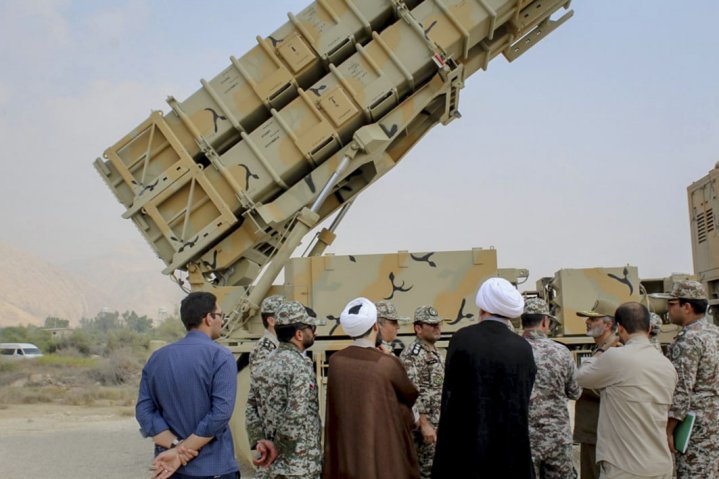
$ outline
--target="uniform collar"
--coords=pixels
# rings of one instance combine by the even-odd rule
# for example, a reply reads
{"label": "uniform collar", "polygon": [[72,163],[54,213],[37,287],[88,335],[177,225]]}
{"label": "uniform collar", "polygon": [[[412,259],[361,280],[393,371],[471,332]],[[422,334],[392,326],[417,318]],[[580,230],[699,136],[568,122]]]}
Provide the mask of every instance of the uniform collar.
{"label": "uniform collar", "polygon": [[279,344],[278,348],[283,350],[287,350],[295,352],[300,355],[304,355],[297,347],[297,346],[290,342],[279,342]]}
{"label": "uniform collar", "polygon": [[699,329],[703,328],[706,323],[707,325],[706,319],[705,321],[705,316],[702,316],[702,317],[683,327],[683,329],[689,330],[694,329]]}
{"label": "uniform collar", "polygon": [[271,342],[276,346],[279,346],[279,341],[276,336],[269,331],[270,330],[265,330],[261,339],[267,339]]}
{"label": "uniform collar", "polygon": [[528,330],[525,330],[522,335],[526,338],[537,339],[541,339],[548,338],[547,334],[537,329],[532,329]]}
{"label": "uniform collar", "polygon": [[186,338],[190,338],[202,340],[213,341],[208,335],[196,329],[191,330],[186,333]]}
{"label": "uniform collar", "polygon": [[634,344],[650,344],[650,342],[648,336],[640,333],[636,333],[630,335],[625,345]]}
{"label": "uniform collar", "polygon": [[415,338],[416,342],[424,349],[430,352],[437,352],[437,350],[436,346],[429,343],[423,339],[418,337]]}

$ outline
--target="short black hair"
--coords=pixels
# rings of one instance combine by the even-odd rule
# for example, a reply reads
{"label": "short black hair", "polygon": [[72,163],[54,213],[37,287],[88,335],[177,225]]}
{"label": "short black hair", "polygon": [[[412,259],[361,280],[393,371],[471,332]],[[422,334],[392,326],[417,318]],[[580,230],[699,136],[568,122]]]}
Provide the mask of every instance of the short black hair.
{"label": "short black hair", "polygon": [[694,299],[678,298],[679,303],[682,307],[685,304],[690,304],[695,314],[701,315],[706,313],[708,306],[708,300],[704,299]]}
{"label": "short black hair", "polygon": [[261,314],[261,318],[264,328],[268,328],[269,325],[268,320],[269,317],[274,317],[274,313],[270,313],[264,312],[262,313]]}
{"label": "short black hair", "polygon": [[521,315],[521,323],[523,328],[529,328],[538,326],[541,322],[548,315],[539,313],[526,313]]}
{"label": "short black hair", "polygon": [[650,315],[648,309],[643,305],[637,302],[627,302],[618,307],[615,313],[615,319],[617,324],[622,326],[629,334],[640,332],[648,333],[650,325]]}
{"label": "short black hair", "polygon": [[210,292],[192,292],[181,301],[180,312],[181,319],[187,331],[197,328],[202,322],[202,320],[207,314],[215,311],[217,304],[216,296]]}

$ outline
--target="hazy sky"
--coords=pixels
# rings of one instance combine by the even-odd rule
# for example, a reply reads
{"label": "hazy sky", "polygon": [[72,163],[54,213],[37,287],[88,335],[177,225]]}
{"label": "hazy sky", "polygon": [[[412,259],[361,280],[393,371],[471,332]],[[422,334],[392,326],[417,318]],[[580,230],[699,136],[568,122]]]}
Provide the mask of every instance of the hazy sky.
{"label": "hazy sky", "polygon": [[[459,101],[463,119],[435,129],[394,170],[359,197],[342,226],[332,251],[336,254],[467,249],[476,246],[497,248],[500,267],[529,267],[533,281],[565,267],[637,265],[642,278],[692,270],[686,187],[711,169],[719,157],[719,45],[716,35],[719,1],[699,0],[687,7],[670,0],[574,0],[575,17],[511,65],[500,57],[469,79]],[[58,263],[104,254],[121,244],[136,244],[150,252],[131,222],[119,218],[123,210],[91,166],[94,159],[148,116],[151,109],[169,110],[163,99],[172,94],[182,101],[199,87],[199,78],[211,78],[228,65],[230,55],[240,56],[254,45],[257,33],[266,36],[286,21],[287,11],[300,12],[308,0],[139,1],[1,0],[0,5],[0,216],[0,240]]]}

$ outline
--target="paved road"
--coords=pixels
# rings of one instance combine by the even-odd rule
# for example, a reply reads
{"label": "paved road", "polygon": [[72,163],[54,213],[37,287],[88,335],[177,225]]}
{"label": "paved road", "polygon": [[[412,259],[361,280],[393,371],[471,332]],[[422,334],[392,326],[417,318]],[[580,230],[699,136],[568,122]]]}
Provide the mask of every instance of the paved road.
{"label": "paved road", "polygon": [[[152,454],[152,443],[140,436],[136,422],[133,417],[121,417],[113,414],[77,415],[51,411],[46,414],[37,414],[34,418],[28,414],[29,410],[22,410],[19,415],[14,416],[5,411],[0,420],[0,476],[4,479],[47,478],[62,479],[93,479],[97,478],[118,479],[148,478]],[[243,471],[242,479],[252,477],[249,472]],[[34,409],[43,409],[38,404]]]}

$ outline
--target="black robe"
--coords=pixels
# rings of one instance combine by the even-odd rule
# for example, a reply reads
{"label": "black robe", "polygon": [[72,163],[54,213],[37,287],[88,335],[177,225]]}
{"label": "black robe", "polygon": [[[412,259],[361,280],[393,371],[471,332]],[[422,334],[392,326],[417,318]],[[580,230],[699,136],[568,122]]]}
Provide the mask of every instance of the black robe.
{"label": "black robe", "polygon": [[447,353],[437,445],[432,471],[432,479],[464,478],[484,478],[521,479],[534,478],[529,439],[528,420],[529,400],[536,372],[531,346],[501,322],[485,320],[478,324],[463,328],[453,335]]}

